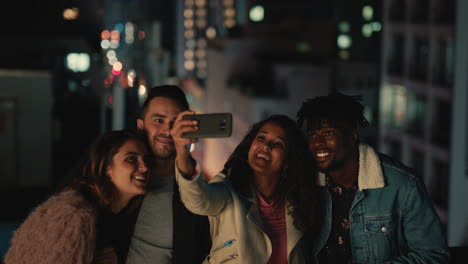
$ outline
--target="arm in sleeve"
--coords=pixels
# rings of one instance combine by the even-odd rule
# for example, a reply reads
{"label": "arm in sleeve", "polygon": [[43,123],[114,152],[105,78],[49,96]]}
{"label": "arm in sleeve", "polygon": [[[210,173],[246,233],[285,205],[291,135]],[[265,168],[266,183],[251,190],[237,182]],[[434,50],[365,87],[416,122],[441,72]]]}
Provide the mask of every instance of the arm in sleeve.
{"label": "arm in sleeve", "polygon": [[176,178],[180,191],[181,200],[184,204],[192,213],[202,215],[218,215],[232,199],[230,191],[224,175],[220,174],[216,175],[208,184],[203,178],[198,161],[196,167],[197,174],[189,179],[186,179],[180,172],[176,165]]}
{"label": "arm in sleeve", "polygon": [[384,263],[419,263],[423,264],[444,263],[448,263],[449,255],[446,239],[438,216],[433,207],[430,199],[420,178],[414,178],[411,188],[409,188],[406,198],[406,205],[403,214],[403,234],[406,240],[409,253],[390,260]]}

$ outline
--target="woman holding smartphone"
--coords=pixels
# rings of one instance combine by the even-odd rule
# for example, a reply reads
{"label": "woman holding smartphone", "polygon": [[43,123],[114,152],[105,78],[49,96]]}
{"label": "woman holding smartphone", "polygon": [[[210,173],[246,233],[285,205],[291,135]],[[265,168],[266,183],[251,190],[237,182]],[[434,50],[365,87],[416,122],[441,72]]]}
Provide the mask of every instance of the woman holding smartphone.
{"label": "woman holding smartphone", "polygon": [[132,131],[113,131],[105,134],[92,146],[88,160],[83,169],[83,173],[74,183],[57,194],[52,196],[33,211],[15,232],[11,242],[11,246],[4,259],[5,264],[32,263],[36,264],[49,263],[124,263],[135,218],[140,195],[144,194],[146,185],[148,181],[148,169],[144,160],[149,153],[144,136]]}
{"label": "woman holding smartphone", "polygon": [[198,130],[196,120],[182,120],[182,116],[191,112],[184,112],[179,115],[171,132],[177,152],[176,161],[176,176],[180,189],[182,200],[187,208],[194,213],[209,216],[213,245],[205,263],[267,263],[272,264],[303,263],[307,261],[307,245],[304,234],[316,231],[319,221],[319,204],[315,183],[316,170],[312,168],[310,156],[303,134],[289,117],[281,115],[275,115],[255,124],[231,155],[224,167],[223,172],[218,174],[208,183],[204,181],[199,165],[192,159],[184,145],[196,142],[196,139],[183,138],[182,134]]}

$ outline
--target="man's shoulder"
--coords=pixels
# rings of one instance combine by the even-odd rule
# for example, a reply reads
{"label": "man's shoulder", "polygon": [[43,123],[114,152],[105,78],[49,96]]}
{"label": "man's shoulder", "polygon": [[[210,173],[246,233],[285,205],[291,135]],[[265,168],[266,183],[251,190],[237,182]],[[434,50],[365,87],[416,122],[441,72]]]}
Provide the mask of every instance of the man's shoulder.
{"label": "man's shoulder", "polygon": [[411,183],[416,181],[419,177],[413,169],[405,165],[400,161],[390,156],[385,154],[379,153],[380,162],[384,177],[386,182],[406,184]]}

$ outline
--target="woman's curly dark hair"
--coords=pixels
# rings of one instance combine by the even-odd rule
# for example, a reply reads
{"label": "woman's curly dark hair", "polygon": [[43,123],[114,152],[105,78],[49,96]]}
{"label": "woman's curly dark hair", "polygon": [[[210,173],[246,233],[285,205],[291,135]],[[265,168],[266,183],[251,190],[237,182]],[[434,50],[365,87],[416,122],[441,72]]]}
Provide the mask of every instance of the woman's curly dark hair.
{"label": "woman's curly dark hair", "polygon": [[287,174],[278,184],[276,188],[274,197],[276,204],[286,201],[288,204],[288,213],[292,214],[294,221],[294,225],[303,232],[315,232],[321,218],[319,206],[320,205],[318,189],[315,184],[317,176],[317,169],[313,166],[312,158],[307,143],[303,134],[292,119],[284,115],[273,115],[268,118],[253,125],[251,129],[230,156],[224,166],[223,173],[226,174],[236,192],[244,196],[249,196],[253,182],[253,172],[248,163],[248,154],[251,144],[261,128],[268,123],[274,124],[282,128],[286,134],[287,146],[286,154]]}

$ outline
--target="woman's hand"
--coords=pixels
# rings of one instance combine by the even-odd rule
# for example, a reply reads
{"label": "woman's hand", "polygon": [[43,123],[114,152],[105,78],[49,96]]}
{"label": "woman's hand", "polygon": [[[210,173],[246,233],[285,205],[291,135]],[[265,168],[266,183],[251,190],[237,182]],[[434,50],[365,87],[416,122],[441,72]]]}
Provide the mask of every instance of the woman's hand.
{"label": "woman's hand", "polygon": [[182,117],[188,114],[195,114],[191,111],[185,111],[180,113],[174,122],[173,126],[170,132],[171,136],[173,140],[176,151],[176,165],[179,170],[184,176],[189,177],[193,175],[195,170],[195,163],[191,156],[187,145],[198,142],[198,139],[192,138],[185,138],[181,136],[185,133],[188,132],[198,131],[197,121],[193,120],[183,120]]}

